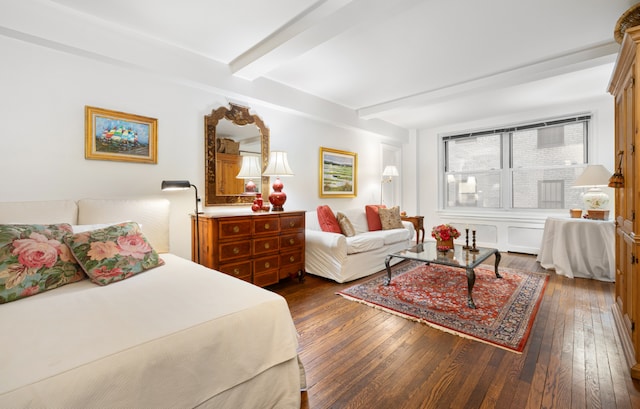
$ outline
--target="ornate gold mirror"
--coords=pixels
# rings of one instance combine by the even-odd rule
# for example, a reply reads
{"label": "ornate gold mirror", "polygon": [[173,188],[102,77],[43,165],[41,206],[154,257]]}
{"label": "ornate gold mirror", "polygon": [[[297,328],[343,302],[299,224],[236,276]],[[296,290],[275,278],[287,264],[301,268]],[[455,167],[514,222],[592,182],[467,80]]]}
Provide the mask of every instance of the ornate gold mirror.
{"label": "ornate gold mirror", "polygon": [[205,205],[238,205],[251,204],[255,197],[256,192],[269,193],[269,177],[257,177],[254,181],[257,187],[255,191],[247,191],[246,180],[236,178],[242,166],[243,156],[259,156],[262,172],[267,166],[269,155],[269,131],[260,117],[249,113],[249,108],[230,103],[230,108],[222,107],[212,110],[211,114],[205,116]]}

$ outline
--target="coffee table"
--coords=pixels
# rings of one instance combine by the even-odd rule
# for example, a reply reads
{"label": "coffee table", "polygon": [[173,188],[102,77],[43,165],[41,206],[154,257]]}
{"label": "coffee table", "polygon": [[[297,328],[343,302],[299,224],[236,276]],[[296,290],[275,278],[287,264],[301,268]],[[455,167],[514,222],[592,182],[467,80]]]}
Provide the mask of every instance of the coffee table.
{"label": "coffee table", "polygon": [[497,249],[491,248],[477,247],[475,252],[456,244],[453,249],[446,252],[440,252],[436,250],[436,242],[431,242],[422,243],[405,250],[389,254],[385,260],[385,264],[387,275],[384,281],[384,285],[390,285],[392,277],[390,262],[393,258],[421,261],[428,265],[432,263],[465,269],[467,278],[468,289],[467,304],[470,308],[477,308],[472,298],[472,292],[475,281],[475,273],[474,268],[480,264],[492,255],[495,255],[495,274],[497,278],[502,278],[498,271],[498,266],[501,259],[501,254]]}

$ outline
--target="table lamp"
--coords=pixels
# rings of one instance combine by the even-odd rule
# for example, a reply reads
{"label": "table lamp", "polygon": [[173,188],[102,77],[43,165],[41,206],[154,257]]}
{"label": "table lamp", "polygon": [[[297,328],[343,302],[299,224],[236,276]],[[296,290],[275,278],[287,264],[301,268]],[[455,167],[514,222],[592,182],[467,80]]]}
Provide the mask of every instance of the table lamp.
{"label": "table lamp", "polygon": [[609,202],[609,196],[599,188],[608,185],[611,174],[603,165],[588,165],[581,175],[574,182],[573,186],[578,187],[589,187],[588,191],[583,196],[583,201],[586,209],[604,209]]}
{"label": "table lamp", "polygon": [[258,156],[246,155],[242,157],[242,163],[241,168],[236,178],[246,180],[245,188],[245,192],[249,193],[256,191],[256,185],[252,179],[261,177],[261,166]]}
{"label": "table lamp", "polygon": [[276,176],[276,181],[272,184],[273,191],[269,196],[269,200],[272,205],[272,211],[284,211],[283,206],[286,201],[287,195],[282,191],[283,185],[279,178],[282,176],[293,176],[293,172],[289,166],[287,158],[287,153],[282,151],[271,151],[269,162],[263,174],[265,176]]}

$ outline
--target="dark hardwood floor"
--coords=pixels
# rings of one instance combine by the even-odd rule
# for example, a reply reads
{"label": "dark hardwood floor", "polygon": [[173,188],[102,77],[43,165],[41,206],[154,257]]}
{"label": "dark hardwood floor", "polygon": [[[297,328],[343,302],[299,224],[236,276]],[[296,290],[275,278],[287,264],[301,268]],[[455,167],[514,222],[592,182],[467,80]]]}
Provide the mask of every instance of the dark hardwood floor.
{"label": "dark hardwood floor", "polygon": [[[568,279],[549,271],[551,277],[525,350],[520,354],[466,339],[345,299],[334,293],[360,281],[340,284],[308,274],[304,283],[284,282],[269,288],[287,298],[300,339],[300,357],[306,369],[308,391],[302,393],[302,408],[466,408],[601,408],[605,409],[640,408],[640,384],[630,378],[615,328],[611,311],[614,294],[613,284],[585,279]],[[535,260],[535,256],[503,253],[501,266],[530,271],[544,271]]]}

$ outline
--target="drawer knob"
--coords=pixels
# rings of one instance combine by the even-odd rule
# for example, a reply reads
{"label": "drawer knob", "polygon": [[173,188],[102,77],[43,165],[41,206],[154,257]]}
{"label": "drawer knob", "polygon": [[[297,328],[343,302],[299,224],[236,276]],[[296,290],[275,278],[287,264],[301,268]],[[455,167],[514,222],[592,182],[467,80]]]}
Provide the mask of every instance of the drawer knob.
{"label": "drawer knob", "polygon": [[240,253],[240,249],[238,247],[234,247],[233,249],[233,253],[235,254],[239,254]]}
{"label": "drawer knob", "polygon": [[270,248],[270,244],[269,243],[265,243],[264,246],[265,249],[269,249]]}
{"label": "drawer knob", "polygon": [[240,230],[240,229],[237,225],[233,227],[233,231],[234,233],[238,233]]}
{"label": "drawer knob", "polygon": [[264,226],[265,230],[269,230],[270,228],[270,227],[269,223],[265,223]]}
{"label": "drawer knob", "polygon": [[239,268],[234,268],[233,273],[233,274],[237,276],[238,274],[239,276],[240,272]]}
{"label": "drawer knob", "polygon": [[289,262],[294,262],[295,260],[295,256],[290,256],[289,260],[291,261]]}
{"label": "drawer knob", "polygon": [[270,267],[270,263],[269,262],[265,262],[264,266],[266,267],[264,268],[269,268]]}
{"label": "drawer knob", "polygon": [[290,221],[289,225],[290,227],[294,227],[295,226],[295,222],[294,221]]}
{"label": "drawer knob", "polygon": [[292,238],[290,238],[289,243],[291,245],[295,244],[295,240]]}

